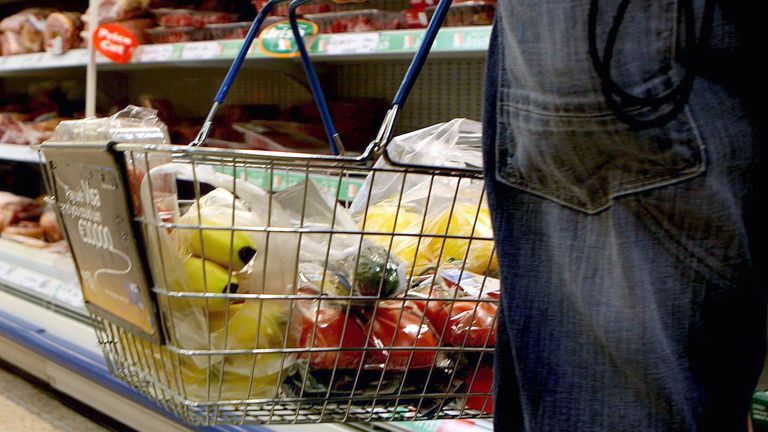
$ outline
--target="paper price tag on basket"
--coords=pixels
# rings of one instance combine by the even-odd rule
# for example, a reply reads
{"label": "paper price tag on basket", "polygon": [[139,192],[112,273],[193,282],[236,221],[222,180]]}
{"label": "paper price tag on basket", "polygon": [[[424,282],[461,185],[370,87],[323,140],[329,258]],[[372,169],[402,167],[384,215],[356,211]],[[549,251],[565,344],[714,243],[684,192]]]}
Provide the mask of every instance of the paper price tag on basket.
{"label": "paper price tag on basket", "polygon": [[146,251],[141,242],[140,232],[134,220],[126,169],[123,155],[113,152],[110,143],[47,143],[41,145],[54,186],[52,191],[79,275],[85,302],[92,312],[151,340],[161,342],[162,334],[159,325],[159,318],[147,264],[143,258]]}
{"label": "paper price tag on basket", "polygon": [[349,34],[343,34],[335,35],[328,40],[325,50],[326,54],[359,54],[375,52],[379,45],[380,33],[361,33],[357,34],[351,33]]}
{"label": "paper price tag on basket", "polygon": [[[297,43],[293,35],[290,25],[288,21],[281,21],[270,26],[263,30],[258,40],[259,49],[266,57],[283,58],[287,58],[299,56]],[[299,31],[307,47],[311,47],[319,32],[317,24],[310,21],[302,20],[298,20]]]}

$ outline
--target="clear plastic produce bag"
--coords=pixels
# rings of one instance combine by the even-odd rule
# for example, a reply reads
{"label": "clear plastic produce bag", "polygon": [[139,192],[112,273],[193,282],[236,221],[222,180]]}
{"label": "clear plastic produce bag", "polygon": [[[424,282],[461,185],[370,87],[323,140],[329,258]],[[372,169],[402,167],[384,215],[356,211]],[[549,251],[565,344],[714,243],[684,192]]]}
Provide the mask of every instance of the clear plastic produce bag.
{"label": "clear plastic produce bag", "polygon": [[[438,177],[426,174],[387,171],[389,164],[381,157],[351,206],[352,214],[367,234],[366,238],[388,249],[406,263],[409,277],[434,273],[439,264],[454,261],[464,262],[466,270],[478,273],[495,273],[498,267],[494,251],[493,232],[490,215],[484,195],[484,182],[470,178],[456,177]],[[411,164],[462,168],[482,166],[481,123],[465,119],[457,119],[394,138],[389,148],[390,157],[397,162]],[[393,233],[397,235],[376,235],[372,233]],[[469,240],[470,237],[490,240]]]}

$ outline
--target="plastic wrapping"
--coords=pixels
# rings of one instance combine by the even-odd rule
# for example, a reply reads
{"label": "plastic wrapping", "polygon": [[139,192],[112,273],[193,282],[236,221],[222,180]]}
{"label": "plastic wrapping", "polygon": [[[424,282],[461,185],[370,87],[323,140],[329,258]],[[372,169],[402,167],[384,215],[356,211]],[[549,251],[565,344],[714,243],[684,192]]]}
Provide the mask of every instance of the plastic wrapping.
{"label": "plastic wrapping", "polygon": [[333,203],[333,198],[310,180],[299,183],[277,194],[275,199],[287,213],[291,220],[291,226],[312,229],[321,233],[308,233],[302,236],[301,244],[299,277],[304,285],[302,287],[329,295],[386,298],[396,296],[406,289],[405,267],[401,260],[392,254],[388,254],[386,249],[372,242],[365,240],[358,234],[343,234],[339,232],[353,232],[358,231],[357,225],[344,207]]}
{"label": "plastic wrapping", "polygon": [[[459,26],[493,25],[496,7],[496,1],[480,0],[482,1],[469,1],[456,3],[451,6],[445,20],[444,26],[448,27]],[[425,9],[430,20],[436,9],[436,6]]]}
{"label": "plastic wrapping", "polygon": [[209,30],[205,28],[189,27],[175,27],[171,28],[161,27],[154,28],[145,30],[145,33],[153,44],[186,42],[211,40],[211,34]]}
{"label": "plastic wrapping", "polygon": [[[287,294],[292,291],[292,267],[286,264],[296,257],[296,242],[275,242],[270,248],[269,259],[266,252],[266,233],[241,230],[265,225],[270,216],[276,224],[289,221],[277,203],[273,205],[271,215],[266,214],[268,195],[257,187],[201,166],[193,173],[190,166],[170,163],[153,169],[147,177],[172,176],[179,180],[192,180],[218,187],[187,207],[169,234],[165,229],[147,230],[149,259],[155,280],[170,293],[159,295],[159,301],[166,323],[172,323],[171,343],[179,348],[205,350],[234,350],[279,349],[296,346],[296,338],[287,332],[290,301],[281,299],[234,299],[220,295],[247,293]],[[186,396],[196,399],[209,394],[205,375],[210,371],[216,381],[211,388],[217,391],[220,383],[223,398],[234,399],[275,396],[282,381],[281,374],[295,363],[295,355],[257,352],[222,355],[186,356],[185,379],[189,380]],[[148,184],[146,180],[142,186],[142,202],[151,202]],[[238,198],[227,190],[237,188]],[[206,293],[220,296],[191,296]]]}
{"label": "plastic wrapping", "polygon": [[44,35],[43,35],[46,25],[46,18],[55,10],[44,8],[29,8],[8,17],[0,21],[0,52],[3,56],[39,52],[43,51]]}
{"label": "plastic wrapping", "polygon": [[[493,239],[493,231],[490,214],[484,195],[484,182],[456,177],[434,177],[424,174],[393,173],[382,171],[369,176],[349,209],[367,234],[366,238],[388,249],[407,264],[408,276],[434,273],[438,265],[453,261],[463,261],[467,271],[496,274],[498,266],[492,240],[475,240],[479,238]],[[402,163],[447,167],[482,167],[481,124],[472,120],[458,119],[394,138],[388,148],[392,159]],[[390,167],[383,158],[376,162],[375,168],[384,169]]]}
{"label": "plastic wrapping", "polygon": [[357,10],[311,14],[305,14],[304,18],[316,23],[321,33],[332,33],[359,32],[400,29],[405,28],[405,20],[402,11],[387,11],[372,9],[366,9],[364,10]]}
{"label": "plastic wrapping", "polygon": [[83,29],[82,14],[75,12],[56,12],[48,16],[44,33],[44,43],[46,51],[55,54],[61,54],[71,49],[79,48],[82,44],[82,40],[80,34]]}
{"label": "plastic wrapping", "polygon": [[231,23],[236,19],[237,15],[229,13],[212,11],[205,11],[185,9],[180,9],[164,8],[151,10],[157,18],[159,25],[166,28],[191,27],[201,28],[207,25]]}
{"label": "plastic wrapping", "polygon": [[[74,143],[91,142],[107,142],[153,144],[170,144],[170,139],[167,127],[157,116],[158,111],[136,106],[129,106],[110,117],[62,121],[55,130],[50,140],[54,142],[70,142]],[[143,213],[138,198],[140,185],[148,169],[167,163],[170,159],[167,154],[151,153],[125,153],[129,180],[129,186],[132,194],[134,206],[138,214]],[[176,201],[176,192],[174,180],[167,176],[157,176],[153,178],[155,190],[154,194],[156,210],[165,222],[178,218],[178,205]]]}
{"label": "plastic wrapping", "polygon": [[[411,303],[404,303],[400,301],[384,301],[379,303],[374,314],[370,318],[366,327],[366,333],[370,332],[369,346],[380,348],[370,352],[366,363],[377,368],[392,370],[399,370],[429,368],[435,363],[440,364],[445,362],[438,362],[438,351],[425,349],[439,347],[438,337],[431,323],[418,308]],[[417,348],[412,351],[401,348]]]}
{"label": "plastic wrapping", "polygon": [[156,111],[149,109],[131,105],[110,117],[104,118],[92,118],[77,120],[62,121],[56,129],[51,140],[57,142],[102,142],[109,141],[129,143],[164,144],[170,143],[167,127],[159,118]]}
{"label": "plastic wrapping", "polygon": [[442,267],[436,276],[428,278],[417,287],[409,291],[408,296],[424,297],[425,301],[418,300],[413,302],[427,317],[433,325],[443,345],[462,347],[495,347],[497,330],[496,321],[498,306],[497,302],[500,296],[500,285],[498,279],[463,271],[455,265],[447,265]]}
{"label": "plastic wrapping", "polygon": [[[147,12],[151,0],[100,0],[97,13],[99,24],[125,20],[142,16]],[[83,18],[87,23],[89,17],[89,13],[87,10]]]}

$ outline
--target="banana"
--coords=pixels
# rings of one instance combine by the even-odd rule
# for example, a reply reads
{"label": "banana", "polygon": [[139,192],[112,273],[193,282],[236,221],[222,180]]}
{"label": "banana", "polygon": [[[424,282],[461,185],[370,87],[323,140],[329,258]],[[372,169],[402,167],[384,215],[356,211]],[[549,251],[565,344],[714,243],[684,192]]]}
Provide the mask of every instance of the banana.
{"label": "banana", "polygon": [[228,325],[228,346],[232,348],[279,348],[283,347],[288,315],[288,305],[282,300],[254,300],[245,300],[241,307],[230,318]]}
{"label": "banana", "polygon": [[[239,271],[257,254],[257,246],[246,232],[223,230],[203,229],[198,232],[191,233],[189,247],[193,254],[215,262],[225,268],[230,268],[234,271]],[[223,224],[211,219],[203,218],[202,225],[215,226],[232,226],[228,224]]]}
{"label": "banana", "polygon": [[[193,256],[188,258],[184,265],[184,268],[188,278],[188,287],[190,292],[215,293],[236,293],[239,285],[235,275],[230,275],[227,270],[214,262],[208,260],[204,260]],[[227,299],[223,298],[209,298],[207,303],[210,311],[215,311],[224,310],[227,305]],[[205,304],[205,299],[195,300],[192,302],[204,306]]]}

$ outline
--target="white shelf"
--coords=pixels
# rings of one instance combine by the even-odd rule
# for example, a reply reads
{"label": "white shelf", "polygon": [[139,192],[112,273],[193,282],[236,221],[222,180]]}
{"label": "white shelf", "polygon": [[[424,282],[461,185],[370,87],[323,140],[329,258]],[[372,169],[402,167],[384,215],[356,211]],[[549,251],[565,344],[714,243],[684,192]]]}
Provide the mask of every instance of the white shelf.
{"label": "white shelf", "polygon": [[25,162],[36,163],[40,161],[38,154],[31,146],[27,145],[4,144],[0,144],[0,160],[5,160]]}
{"label": "white shelf", "polygon": [[[334,61],[338,60],[351,61],[389,59],[409,59],[415,52],[425,33],[422,29],[401,30],[360,33],[320,34],[309,50],[316,61]],[[209,63],[213,65],[233,60],[242,46],[242,40],[220,40],[169,44],[144,45],[137,48],[131,63],[123,65],[113,63],[99,55],[98,64],[113,69],[122,69],[140,66],[199,63]],[[491,31],[491,26],[474,26],[470,27],[445,27],[439,32],[430,55],[448,57],[484,56],[487,50]],[[88,61],[88,54],[86,49],[75,49],[61,55],[39,53],[0,57],[0,75],[32,71],[51,70],[76,67],[85,67]],[[276,60],[266,56],[257,49],[255,43],[247,58],[253,60]],[[367,43],[357,45],[349,42],[356,39],[365,39]]]}
{"label": "white shelf", "polygon": [[23,295],[63,308],[68,311],[78,314],[85,314],[86,310],[83,301],[79,280],[76,274],[74,263],[70,256],[50,252],[43,250],[31,248],[18,243],[0,238],[0,284],[10,288]]}
{"label": "white shelf", "polygon": [[78,67],[84,67],[88,61],[88,53],[86,49],[75,49],[67,52],[61,55],[57,55],[48,53],[40,53],[24,54],[9,56],[0,56],[0,74],[14,73],[17,72],[67,68]]}

